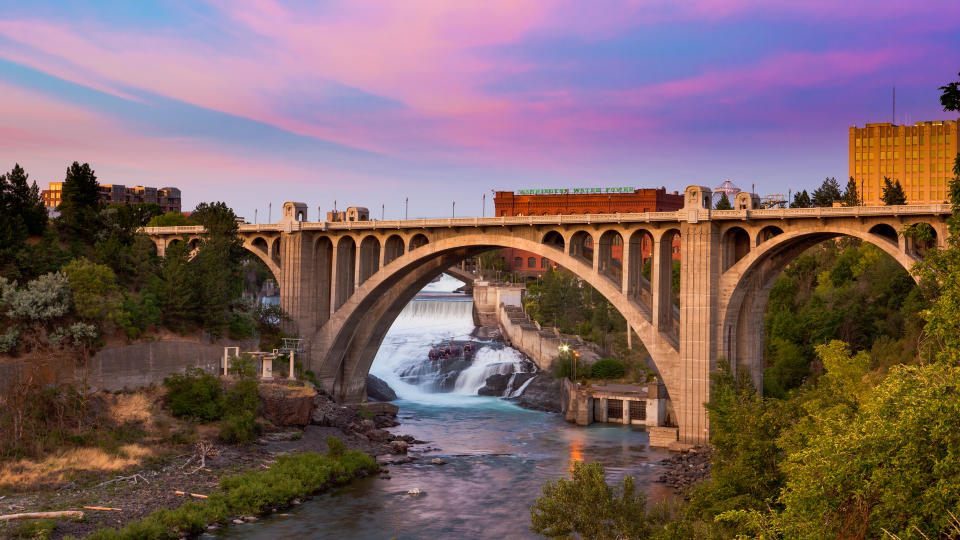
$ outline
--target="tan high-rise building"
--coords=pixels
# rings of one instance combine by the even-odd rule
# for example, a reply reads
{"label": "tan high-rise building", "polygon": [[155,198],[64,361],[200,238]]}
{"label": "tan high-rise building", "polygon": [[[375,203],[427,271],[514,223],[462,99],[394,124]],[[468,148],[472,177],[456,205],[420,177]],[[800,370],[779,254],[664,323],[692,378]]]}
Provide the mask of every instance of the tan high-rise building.
{"label": "tan high-rise building", "polygon": [[[946,201],[948,194],[948,183],[953,176],[952,170],[958,150],[958,120],[916,122],[913,126],[898,125],[887,123],[869,123],[863,128],[849,127],[849,176],[854,178],[863,197],[865,205],[882,205],[881,197],[884,177],[899,181],[907,196],[908,204],[940,203]],[[847,183],[841,181],[841,188]]]}

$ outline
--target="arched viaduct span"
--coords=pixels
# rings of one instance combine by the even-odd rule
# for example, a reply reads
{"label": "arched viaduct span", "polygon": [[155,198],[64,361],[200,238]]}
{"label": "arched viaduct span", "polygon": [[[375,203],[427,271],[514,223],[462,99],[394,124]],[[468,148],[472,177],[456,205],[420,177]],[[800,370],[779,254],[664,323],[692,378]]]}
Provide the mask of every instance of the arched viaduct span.
{"label": "arched viaduct span", "polygon": [[[748,370],[760,388],[763,366],[763,315],[769,291],[781,270],[806,248],[828,239],[847,235],[871,242],[909,269],[919,256],[920,249],[901,233],[906,227],[925,222],[933,228],[938,246],[945,242],[949,205],[758,210],[749,193],[737,197],[736,210],[710,211],[711,189],[692,185],[685,190],[685,206],[681,211],[626,214],[564,215],[355,222],[308,222],[306,204],[285,202],[281,223],[239,226],[243,245],[269,266],[280,286],[281,304],[308,343],[307,368],[315,371],[321,384],[340,401],[358,401],[364,398],[366,375],[388,328],[411,298],[433,278],[464,259],[500,247],[520,248],[563,266],[597,289],[620,311],[652,357],[677,414],[679,440],[689,443],[706,443],[709,433],[704,403],[710,400],[709,375],[722,355],[734,360],[734,368]],[[203,233],[202,227],[162,227],[145,229],[162,255],[173,241],[197,242]],[[679,237],[681,266],[679,298],[672,289],[672,246]]]}

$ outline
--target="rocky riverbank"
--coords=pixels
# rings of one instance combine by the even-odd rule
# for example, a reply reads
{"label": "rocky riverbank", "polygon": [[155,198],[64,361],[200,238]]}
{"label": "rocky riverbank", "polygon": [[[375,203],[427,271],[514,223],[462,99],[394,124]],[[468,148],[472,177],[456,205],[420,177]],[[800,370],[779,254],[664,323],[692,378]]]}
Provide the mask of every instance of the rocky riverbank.
{"label": "rocky riverbank", "polygon": [[[175,508],[192,499],[191,494],[206,495],[218,489],[222,477],[248,471],[268,469],[280,455],[304,452],[328,452],[327,437],[337,436],[347,449],[359,450],[375,457],[382,464],[412,461],[418,459],[417,452],[408,455],[411,446],[420,443],[412,437],[390,433],[385,428],[396,426],[397,406],[387,403],[366,403],[359,407],[340,406],[322,392],[310,397],[304,418],[303,396],[293,395],[285,398],[268,388],[261,391],[262,417],[271,421],[262,437],[248,447],[217,443],[214,425],[195,426],[195,440],[187,444],[170,446],[139,464],[110,474],[74,476],[66,473],[63,481],[20,492],[9,489],[0,498],[0,514],[47,511],[80,510],[85,514],[82,520],[61,519],[56,521],[50,539],[66,536],[83,537],[103,527],[116,527],[141,519],[159,508]],[[0,538],[17,538],[17,532],[23,522],[8,522],[0,526]],[[304,425],[277,425],[274,421]]]}
{"label": "rocky riverbank", "polygon": [[714,451],[708,447],[696,447],[691,449],[682,451],[660,462],[665,468],[665,472],[657,479],[657,483],[663,483],[672,488],[679,494],[686,494],[690,487],[697,483],[710,478],[711,461]]}

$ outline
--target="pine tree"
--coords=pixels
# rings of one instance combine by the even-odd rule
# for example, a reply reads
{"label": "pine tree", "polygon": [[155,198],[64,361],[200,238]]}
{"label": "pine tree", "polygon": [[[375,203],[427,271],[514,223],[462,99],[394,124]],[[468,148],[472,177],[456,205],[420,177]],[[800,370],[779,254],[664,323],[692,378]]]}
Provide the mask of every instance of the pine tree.
{"label": "pine tree", "polygon": [[890,177],[884,177],[884,182],[881,199],[885,205],[889,206],[906,204],[906,195],[899,181],[891,182]]}
{"label": "pine tree", "polygon": [[6,184],[7,195],[4,210],[14,215],[20,216],[29,234],[34,236],[42,234],[47,224],[47,213],[41,197],[39,189],[35,182],[31,186],[28,182],[29,176],[19,164],[15,164],[14,168],[8,173],[1,177],[6,179],[0,182]]}
{"label": "pine tree", "polygon": [[166,254],[160,270],[160,279],[157,296],[160,300],[164,325],[175,330],[185,330],[190,324],[195,303],[191,289],[191,280],[189,264],[189,247],[185,241],[178,241],[167,247]]}
{"label": "pine tree", "polygon": [[98,182],[95,173],[86,162],[82,165],[75,161],[67,170],[62,189],[62,201],[58,208],[61,222],[68,231],[78,236],[84,236],[92,233],[97,230],[98,214],[101,205]]}
{"label": "pine tree", "polygon": [[851,177],[850,177],[842,198],[842,204],[847,207],[860,206],[860,199],[855,180]]}
{"label": "pine tree", "polygon": [[834,202],[841,200],[842,196],[838,181],[833,177],[827,177],[821,186],[814,191],[812,197],[812,205],[818,207],[828,207],[832,206]]}
{"label": "pine tree", "polygon": [[722,192],[720,197],[715,205],[715,210],[729,210],[733,209],[733,207],[726,192]]}
{"label": "pine tree", "polygon": [[802,190],[802,191],[795,193],[793,201],[790,206],[792,208],[809,208],[813,206],[813,204],[809,195],[806,190]]}

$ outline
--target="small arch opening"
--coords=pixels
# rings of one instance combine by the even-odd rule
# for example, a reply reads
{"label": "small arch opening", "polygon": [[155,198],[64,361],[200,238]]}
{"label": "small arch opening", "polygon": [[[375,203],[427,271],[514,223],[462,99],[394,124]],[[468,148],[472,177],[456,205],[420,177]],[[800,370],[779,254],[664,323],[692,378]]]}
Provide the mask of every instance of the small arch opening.
{"label": "small arch opening", "polygon": [[267,255],[269,250],[268,245],[265,239],[261,237],[256,237],[251,243],[252,246],[256,248],[260,251],[265,255]]}
{"label": "small arch opening", "polygon": [[380,242],[375,236],[369,235],[362,240],[360,247],[359,270],[360,274],[359,279],[359,284],[363,284],[367,279],[379,270],[380,246]]}
{"label": "small arch opening", "polygon": [[425,235],[421,233],[418,233],[411,238],[410,242],[410,246],[409,250],[412,251],[423,246],[428,245],[429,241]]}
{"label": "small arch opening", "polygon": [[599,243],[599,272],[614,282],[618,287],[622,286],[623,266],[623,239],[619,232],[615,231],[606,231],[601,235]]}
{"label": "small arch opening", "polygon": [[763,228],[759,233],[757,237],[757,245],[759,245],[774,237],[783,233],[783,230],[779,227],[771,225]]}
{"label": "small arch opening", "polygon": [[899,236],[895,228],[888,224],[879,224],[872,227],[869,231],[869,233],[876,235],[890,242],[896,246],[899,242]]}
{"label": "small arch opening", "polygon": [[906,227],[903,232],[903,235],[906,239],[906,248],[907,253],[916,258],[923,258],[928,251],[937,246],[938,240],[936,230],[929,223],[919,222]]}
{"label": "small arch opening", "polygon": [[386,265],[404,254],[404,240],[398,235],[391,235],[386,241],[384,247],[385,250],[384,265]]}
{"label": "small arch opening", "polygon": [[571,237],[570,246],[570,255],[587,263],[592,266],[594,254],[593,239],[592,235],[586,231],[578,231]]}
{"label": "small arch opening", "polygon": [[733,227],[724,233],[723,242],[723,270],[725,271],[749,253],[750,249],[750,240],[748,232],[740,227]]}
{"label": "small arch opening", "polygon": [[551,247],[558,250],[563,251],[565,247],[565,242],[563,236],[560,232],[556,231],[548,231],[544,236],[542,240],[543,244]]}
{"label": "small arch opening", "polygon": [[279,267],[281,265],[280,246],[281,246],[280,237],[273,240],[271,245],[270,254],[271,258],[275,264]]}

